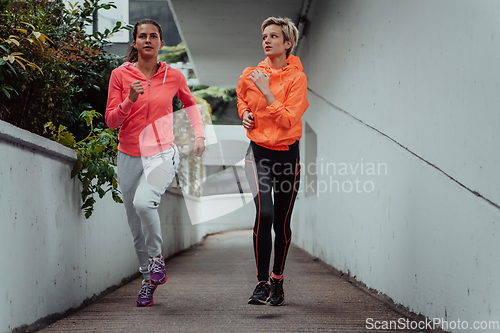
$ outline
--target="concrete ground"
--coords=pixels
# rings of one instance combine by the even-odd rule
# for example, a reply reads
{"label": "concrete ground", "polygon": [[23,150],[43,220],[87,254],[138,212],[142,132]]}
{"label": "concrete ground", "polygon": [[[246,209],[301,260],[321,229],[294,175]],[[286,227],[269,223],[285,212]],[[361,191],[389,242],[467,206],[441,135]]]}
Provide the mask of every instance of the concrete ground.
{"label": "concrete ground", "polygon": [[[135,307],[135,302],[142,279],[137,279],[100,299],[77,312],[46,327],[38,332],[435,332],[426,330],[411,330],[411,321],[416,319],[408,319],[404,313],[366,291],[352,284],[334,270],[293,245],[290,249],[285,272],[285,305],[278,307],[266,305],[248,305],[247,300],[256,285],[256,270],[253,255],[251,229],[212,235],[200,244],[172,258],[166,262],[168,281],[156,289],[153,306],[144,308]],[[375,329],[374,325],[377,320],[379,327],[393,323],[393,329]],[[408,323],[398,329],[394,324],[398,321]]]}

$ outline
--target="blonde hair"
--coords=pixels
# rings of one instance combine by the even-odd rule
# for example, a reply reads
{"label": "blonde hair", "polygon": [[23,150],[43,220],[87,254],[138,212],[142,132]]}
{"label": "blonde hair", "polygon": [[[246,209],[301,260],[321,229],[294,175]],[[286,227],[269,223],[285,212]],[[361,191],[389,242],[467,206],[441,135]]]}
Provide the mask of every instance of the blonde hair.
{"label": "blonde hair", "polygon": [[284,42],[289,41],[293,44],[286,52],[286,58],[290,55],[294,48],[297,44],[299,32],[292,20],[286,17],[285,18],[279,17],[268,17],[262,24],[261,29],[262,33],[266,27],[270,25],[277,25],[281,27],[282,33],[284,38]]}

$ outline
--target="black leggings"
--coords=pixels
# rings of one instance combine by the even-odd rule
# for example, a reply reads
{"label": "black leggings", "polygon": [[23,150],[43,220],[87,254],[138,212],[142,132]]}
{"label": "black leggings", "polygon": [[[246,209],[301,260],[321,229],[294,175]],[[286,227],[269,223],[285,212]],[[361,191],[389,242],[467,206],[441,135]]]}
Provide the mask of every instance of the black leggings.
{"label": "black leggings", "polygon": [[277,151],[264,148],[251,142],[245,160],[245,168],[246,176],[253,194],[256,207],[256,217],[253,232],[253,239],[254,251],[258,273],[257,277],[259,281],[267,281],[269,277],[269,269],[272,246],[271,226],[275,230],[275,249],[273,273],[277,275],[283,274],[285,262],[291,239],[291,230],[290,225],[292,213],[300,182],[300,171],[298,141],[290,146],[288,151]]}

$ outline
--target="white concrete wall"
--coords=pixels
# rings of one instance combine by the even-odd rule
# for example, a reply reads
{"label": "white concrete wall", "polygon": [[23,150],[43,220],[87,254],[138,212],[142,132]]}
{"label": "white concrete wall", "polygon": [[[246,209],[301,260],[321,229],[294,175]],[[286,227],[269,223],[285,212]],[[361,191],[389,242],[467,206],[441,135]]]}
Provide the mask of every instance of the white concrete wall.
{"label": "white concrete wall", "polygon": [[[474,321],[500,320],[500,261],[495,257],[500,250],[500,175],[500,93],[500,1],[353,1],[318,1],[313,1],[308,14],[309,26],[298,50],[308,77],[310,107],[303,119],[316,134],[318,164],[325,172],[317,175],[319,195],[299,196],[293,222],[294,242],[321,259],[415,311],[431,318],[443,318],[449,321],[466,320],[472,326]],[[301,143],[303,164],[306,149],[314,149],[313,138],[305,133]],[[370,163],[387,165],[387,170],[371,170]],[[337,182],[350,181],[337,192]],[[302,187],[306,189],[308,174],[304,172]],[[336,173],[331,164],[327,175],[326,163],[336,163]]]}
{"label": "white concrete wall", "polygon": [[[2,257],[0,275],[0,332],[8,332],[17,327],[34,323],[38,319],[79,306],[84,300],[102,292],[107,288],[120,283],[123,278],[129,277],[138,271],[138,265],[123,205],[114,203],[109,197],[98,201],[92,217],[86,220],[80,209],[81,198],[79,181],[70,179],[70,173],[76,155],[73,151],[58,144],[0,121],[0,207],[2,230],[0,234],[0,250]],[[254,211],[253,203],[211,221],[192,226],[182,195],[167,192],[162,199],[159,211],[161,218],[164,243],[163,252],[165,257],[185,249],[200,241],[206,234],[231,229],[249,228],[252,224]],[[130,299],[132,307],[136,299]]]}
{"label": "white concrete wall", "polygon": [[0,251],[2,255],[2,266],[0,276],[0,332],[7,332],[21,325],[33,323],[40,318],[78,306],[87,298],[99,293],[137,271],[137,263],[132,260],[134,255],[123,207],[108,198],[99,202],[92,217],[87,221],[80,210],[81,198],[79,182],[69,178],[76,155],[73,150],[0,121],[0,207],[2,226],[0,237]]}

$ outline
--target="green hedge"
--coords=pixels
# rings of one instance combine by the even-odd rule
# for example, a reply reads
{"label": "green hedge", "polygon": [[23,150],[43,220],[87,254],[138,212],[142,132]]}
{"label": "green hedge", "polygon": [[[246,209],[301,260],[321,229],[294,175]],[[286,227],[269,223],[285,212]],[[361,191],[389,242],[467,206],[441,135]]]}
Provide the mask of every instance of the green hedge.
{"label": "green hedge", "polygon": [[102,50],[108,42],[109,35],[123,29],[129,29],[118,22],[114,29],[92,35],[85,32],[85,26],[92,25],[92,15],[95,11],[113,8],[113,4],[101,4],[95,0],[80,1],[76,7],[70,4],[66,7],[61,0],[50,1],[46,0],[12,1],[0,0],[0,57],[0,119],[37,134],[44,135],[44,125],[48,122],[66,125],[74,134],[77,139],[85,138],[88,130],[78,119],[82,112],[93,109],[102,114],[105,110],[108,80],[111,70],[124,60],[116,56],[107,54]]}

